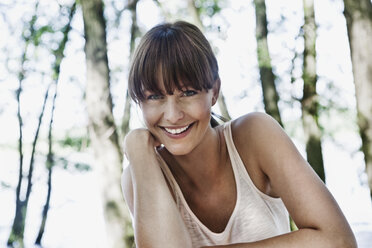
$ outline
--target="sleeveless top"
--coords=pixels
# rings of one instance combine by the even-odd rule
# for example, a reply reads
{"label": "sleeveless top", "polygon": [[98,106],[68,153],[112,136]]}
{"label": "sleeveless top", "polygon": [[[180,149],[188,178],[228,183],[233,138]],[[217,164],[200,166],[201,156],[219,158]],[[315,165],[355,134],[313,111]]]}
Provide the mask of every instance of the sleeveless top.
{"label": "sleeveless top", "polygon": [[243,163],[233,142],[231,130],[231,122],[224,124],[224,135],[233,170],[236,184],[237,198],[234,209],[230,218],[224,231],[220,233],[216,233],[207,228],[191,210],[186,201],[179,186],[166,163],[159,155],[161,167],[165,176],[168,180],[173,191],[178,209],[191,237],[193,247],[198,247],[212,245],[224,245],[236,243],[252,242],[268,238],[290,232],[289,219],[288,213],[281,199],[271,197],[263,193],[255,186],[248,173]]}

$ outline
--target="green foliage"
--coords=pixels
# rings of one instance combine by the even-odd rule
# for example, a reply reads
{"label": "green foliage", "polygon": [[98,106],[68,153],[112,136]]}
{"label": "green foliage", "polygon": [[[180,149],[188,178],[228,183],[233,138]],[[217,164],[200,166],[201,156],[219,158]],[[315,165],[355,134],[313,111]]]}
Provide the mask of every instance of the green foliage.
{"label": "green foliage", "polygon": [[[86,135],[78,136],[74,136],[70,135],[67,133],[65,137],[62,139],[57,141],[57,142],[61,147],[66,148],[70,148],[78,152],[82,151],[83,150],[90,145],[90,140],[88,136]],[[67,170],[76,170],[80,172],[85,172],[93,170],[89,164],[79,162],[71,161],[63,157],[59,157],[56,161],[56,164]]]}
{"label": "green foliage", "polygon": [[56,164],[61,166],[63,169],[68,170],[75,170],[79,172],[88,172],[92,170],[92,168],[89,164],[78,162],[70,161],[63,157],[61,157],[55,162],[57,162]]}
{"label": "green foliage", "polygon": [[77,137],[69,136],[69,134],[66,134],[65,138],[61,140],[58,141],[59,145],[60,145],[63,147],[68,147],[72,148],[77,151],[81,151],[82,150],[90,145],[90,140],[88,136],[79,136]]}
{"label": "green foliage", "polygon": [[225,1],[223,0],[195,0],[195,5],[198,11],[199,15],[206,15],[210,17],[220,12],[222,8],[222,3]]}
{"label": "green foliage", "polygon": [[74,163],[74,168],[77,170],[81,172],[90,171],[92,170],[91,166],[85,163]]}
{"label": "green foliage", "polygon": [[1,188],[6,189],[12,188],[11,187],[11,185],[7,183],[2,181],[1,184]]}
{"label": "green foliage", "polygon": [[33,43],[35,46],[39,46],[41,42],[41,37],[46,33],[53,33],[55,32],[51,26],[50,25],[46,25],[37,29],[34,34],[32,38]]}
{"label": "green foliage", "polygon": [[31,40],[34,35],[35,31],[34,27],[35,25],[36,19],[37,21],[37,17],[35,14],[31,19],[29,23],[25,23],[25,26],[22,33],[22,37],[25,42],[26,40],[26,44],[29,40]]}

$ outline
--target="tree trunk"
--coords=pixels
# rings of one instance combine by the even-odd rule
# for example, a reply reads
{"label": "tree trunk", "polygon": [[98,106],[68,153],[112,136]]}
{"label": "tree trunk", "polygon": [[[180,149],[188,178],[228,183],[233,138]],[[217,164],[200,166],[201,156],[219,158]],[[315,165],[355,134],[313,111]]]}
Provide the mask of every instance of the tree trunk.
{"label": "tree trunk", "polygon": [[371,190],[371,198],[372,196],[372,56],[371,58],[372,50],[372,5],[370,0],[361,0],[357,1],[353,0],[344,0],[345,9],[344,10],[344,14],[346,18],[351,55],[357,103],[358,119],[358,124],[362,142],[362,149],[364,156],[366,166],[366,170],[368,178],[368,183]]}
{"label": "tree trunk", "polygon": [[23,89],[23,81],[25,77],[24,65],[26,60],[27,53],[29,42],[30,41],[26,41],[25,48],[22,56],[21,67],[22,68],[18,76],[19,85],[16,91],[17,107],[17,113],[19,134],[18,143],[19,160],[19,164],[18,181],[16,191],[16,207],[15,214],[10,235],[8,238],[7,244],[10,246],[14,243],[18,243],[22,248],[23,244],[24,224],[25,216],[23,216],[24,211],[23,210],[23,201],[21,201],[20,196],[21,191],[22,187],[23,175],[23,164],[24,160],[23,147],[23,121],[21,113],[21,101],[20,97]]}
{"label": "tree trunk", "polygon": [[49,140],[49,151],[47,159],[48,175],[47,194],[47,196],[45,204],[43,208],[42,215],[42,219],[38,234],[35,243],[36,245],[40,245],[45,229],[48,214],[50,203],[51,194],[52,186],[52,168],[54,163],[53,154],[51,150],[51,144]]}
{"label": "tree trunk", "polygon": [[[139,0],[133,0],[128,7],[131,13],[131,21],[132,19],[130,38],[130,58],[131,60],[135,49],[135,41],[138,36],[139,38],[139,30],[137,22],[137,4]],[[129,123],[130,125],[131,105],[131,99],[129,95],[128,88],[126,91],[125,105],[124,108],[124,112],[121,130],[122,131],[122,135],[123,137],[129,132],[130,128]]]}
{"label": "tree trunk", "polygon": [[86,102],[89,121],[89,131],[97,163],[102,171],[103,194],[104,210],[109,247],[129,247],[133,239],[132,235],[128,237],[129,232],[128,228],[131,224],[128,210],[123,199],[120,184],[122,157],[121,149],[119,145],[118,136],[112,112],[112,100],[110,92],[109,73],[106,38],[106,26],[103,14],[103,5],[102,0],[81,0],[83,15],[85,37],[86,41],[85,46],[87,78],[86,79]]}
{"label": "tree trunk", "polygon": [[131,97],[130,99],[128,88],[126,91],[125,97],[125,101],[123,118],[121,130],[123,138],[130,130],[130,126],[131,108]]}
{"label": "tree trunk", "polygon": [[55,90],[52,102],[51,116],[49,124],[48,139],[48,151],[46,165],[48,172],[47,194],[46,201],[43,208],[42,215],[42,219],[38,234],[36,239],[35,244],[40,245],[45,229],[50,203],[51,194],[52,190],[52,173],[54,162],[54,155],[52,147],[52,131],[54,116],[55,105],[57,94],[57,88],[59,80],[60,71],[60,67],[64,54],[65,47],[68,40],[68,35],[71,28],[71,22],[76,9],[76,5],[75,1],[70,8],[69,19],[67,23],[62,30],[63,34],[63,38],[59,45],[59,47],[53,52],[55,57],[55,61],[53,65],[53,70]]}
{"label": "tree trunk", "polygon": [[[19,128],[18,150],[19,152],[19,166],[18,181],[16,191],[16,204],[15,215],[12,226],[10,234],[7,241],[7,245],[10,246],[16,245],[22,247],[24,246],[23,238],[24,238],[25,221],[27,212],[28,198],[26,194],[26,199],[21,199],[21,195],[23,179],[23,164],[24,160],[23,147],[23,121],[21,113],[21,95],[23,88],[23,81],[26,76],[26,71],[24,66],[27,60],[27,54],[30,42],[35,34],[35,25],[37,18],[38,1],[35,6],[35,13],[32,18],[28,25],[30,25],[24,29],[30,32],[30,34],[26,35],[24,30],[22,35],[24,38],[25,46],[22,54],[21,61],[21,68],[18,74],[19,87],[16,91],[17,107],[17,113]],[[32,170],[31,164],[29,170]],[[32,191],[26,190],[30,192]]]}
{"label": "tree trunk", "polygon": [[[49,85],[45,93],[41,112],[38,119],[38,123],[34,138],[32,145],[31,157],[30,159],[28,172],[27,177],[27,181],[26,194],[25,199],[20,199],[20,195],[18,195],[20,192],[17,185],[16,211],[14,220],[9,238],[7,242],[8,246],[12,246],[15,243],[19,243],[23,248],[23,238],[25,226],[25,222],[27,214],[28,206],[29,201],[32,190],[33,183],[32,182],[33,178],[34,164],[34,160],[41,126],[49,93],[50,85]],[[18,182],[19,187],[20,191],[22,183]],[[23,178],[20,179],[23,180]]]}
{"label": "tree trunk", "polygon": [[303,75],[302,77],[304,82],[303,93],[303,97],[301,101],[302,111],[302,118],[305,136],[307,157],[307,160],[321,179],[325,182],[325,176],[321,142],[321,133],[318,122],[318,111],[319,107],[318,96],[316,92],[317,77],[316,72],[316,51],[315,47],[316,39],[316,26],[314,12],[314,4],[313,0],[303,0],[304,10],[304,16],[305,18],[303,27],[304,33],[304,44]]}
{"label": "tree trunk", "polygon": [[[200,14],[195,4],[195,0],[188,0],[187,7],[188,7],[188,11],[192,17],[193,19],[194,24],[204,33],[205,32],[205,28],[202,23],[201,19]],[[218,103],[221,113],[222,117],[223,117],[228,120],[231,120],[231,117],[228,111],[228,110],[223,93],[221,90],[218,99]]]}
{"label": "tree trunk", "polygon": [[200,14],[198,10],[195,5],[195,0],[187,0],[187,4],[188,12],[189,13],[191,17],[194,22],[194,23],[198,28],[204,32],[205,29],[203,24],[202,23],[200,16]]}
{"label": "tree trunk", "polygon": [[268,33],[267,24],[266,9],[265,0],[254,0],[255,7],[256,19],[256,28],[257,50],[259,68],[262,87],[263,95],[263,99],[266,113],[272,116],[282,127],[283,125],[281,119],[280,112],[278,106],[279,97],[276,89],[275,82],[275,76],[272,69],[271,60],[268,47],[267,38]]}

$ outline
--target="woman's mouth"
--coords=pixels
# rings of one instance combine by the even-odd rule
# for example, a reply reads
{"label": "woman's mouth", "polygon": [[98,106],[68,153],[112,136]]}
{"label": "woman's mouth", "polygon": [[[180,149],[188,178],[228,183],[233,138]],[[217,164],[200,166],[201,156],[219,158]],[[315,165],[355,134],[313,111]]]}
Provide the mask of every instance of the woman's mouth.
{"label": "woman's mouth", "polygon": [[179,135],[184,134],[192,127],[193,123],[186,126],[177,128],[162,127],[163,131],[164,129],[166,133],[174,137],[177,136],[181,136]]}

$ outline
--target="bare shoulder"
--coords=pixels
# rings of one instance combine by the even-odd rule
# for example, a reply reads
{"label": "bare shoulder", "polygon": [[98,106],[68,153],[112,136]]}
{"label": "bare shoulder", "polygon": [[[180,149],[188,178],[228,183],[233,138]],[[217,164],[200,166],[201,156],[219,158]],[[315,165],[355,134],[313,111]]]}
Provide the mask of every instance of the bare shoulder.
{"label": "bare shoulder", "polygon": [[241,117],[232,124],[234,142],[242,154],[247,153],[254,158],[257,165],[269,178],[272,184],[274,177],[279,176],[275,173],[281,171],[285,168],[290,169],[289,166],[306,166],[307,162],[303,158],[295,146],[290,138],[276,120],[264,113],[252,113]]}
{"label": "bare shoulder", "polygon": [[[286,136],[278,123],[270,116],[264,113],[255,112],[243,116],[233,121],[231,125],[234,144],[243,162],[250,177],[257,188],[264,193],[277,198],[278,194],[274,192],[267,173],[267,168],[263,168],[271,165],[261,159],[270,157],[275,147],[272,142],[272,138],[278,140],[275,136]],[[282,141],[282,138],[278,139]]]}
{"label": "bare shoulder", "polygon": [[121,182],[122,190],[125,201],[126,202],[131,213],[133,214],[133,199],[134,201],[133,194],[133,185],[132,181],[131,170],[130,166],[127,166],[123,171],[121,179]]}
{"label": "bare shoulder", "polygon": [[253,112],[240,117],[232,122],[232,127],[233,131],[238,135],[235,136],[240,136],[247,137],[248,134],[250,138],[253,138],[262,132],[268,131],[272,131],[276,130],[277,131],[281,128],[279,124],[269,115],[265,113],[257,112]]}
{"label": "bare shoulder", "polygon": [[266,113],[254,112],[243,116],[237,119],[232,122],[232,131],[234,142],[238,149],[243,153],[252,153],[251,156],[261,155],[266,152],[271,152],[271,148],[275,148],[274,147],[273,141],[280,142],[288,141],[288,138],[279,123]]}
{"label": "bare shoulder", "polygon": [[232,124],[232,132],[235,145],[251,178],[255,184],[260,190],[269,195],[275,197],[281,197],[285,189],[281,188],[283,184],[283,178],[296,177],[295,171],[307,174],[312,174],[309,166],[295,146],[290,138],[276,120],[264,113],[250,113],[235,120]]}

